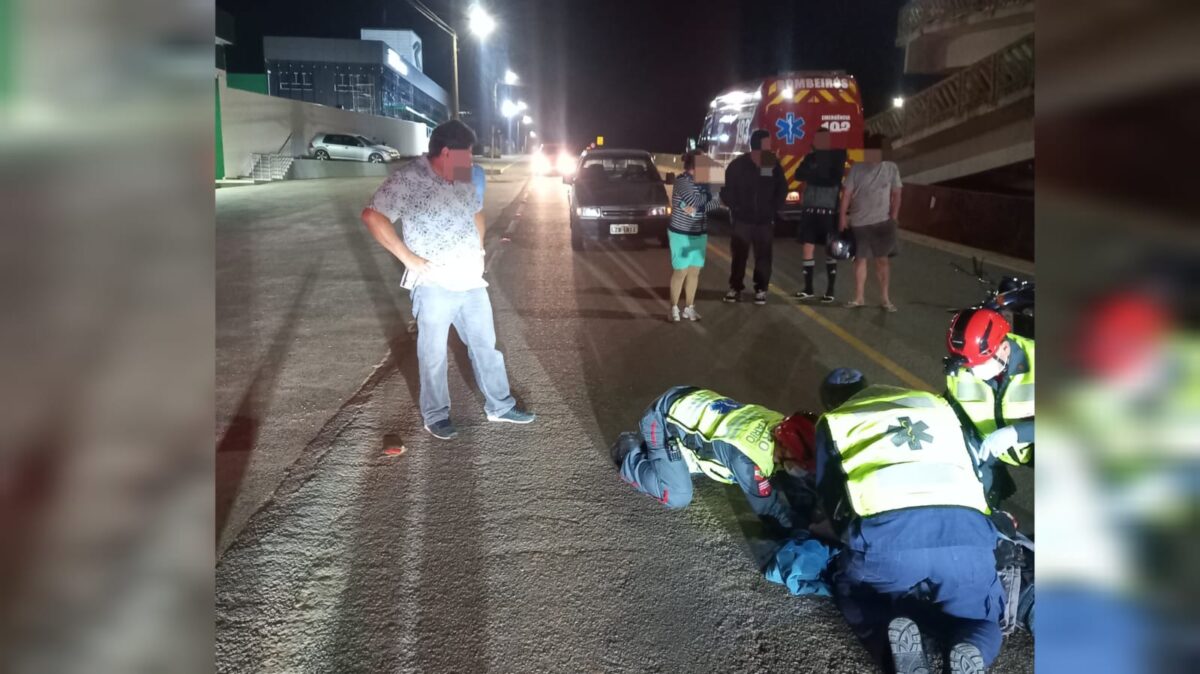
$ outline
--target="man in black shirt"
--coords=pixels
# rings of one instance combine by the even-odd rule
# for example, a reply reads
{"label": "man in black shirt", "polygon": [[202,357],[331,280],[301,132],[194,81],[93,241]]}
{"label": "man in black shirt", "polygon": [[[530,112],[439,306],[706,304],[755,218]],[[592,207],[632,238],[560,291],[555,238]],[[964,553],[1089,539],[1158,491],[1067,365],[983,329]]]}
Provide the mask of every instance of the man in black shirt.
{"label": "man in black shirt", "polygon": [[787,189],[786,178],[777,158],[771,151],[771,133],[760,128],[752,133],[750,139],[750,151],[733,160],[726,169],[726,182],[720,193],[720,200],[729,207],[733,232],[731,241],[732,263],[729,292],[724,297],[724,302],[739,302],[744,288],[744,276],[751,246],[755,254],[754,285],[754,304],[765,305],[771,274],[773,231],[777,211],[785,204]]}
{"label": "man in black shirt", "polygon": [[[809,299],[815,297],[813,281],[815,266],[814,254],[816,246],[824,246],[837,231],[837,218],[838,199],[848,153],[843,149],[831,149],[831,140],[829,130],[823,127],[813,136],[813,148],[804,158],[795,171],[795,180],[804,183],[804,189],[798,235],[803,247],[803,267],[804,289],[796,293],[797,299]],[[820,300],[824,303],[833,303],[838,261],[826,255],[826,291]]]}

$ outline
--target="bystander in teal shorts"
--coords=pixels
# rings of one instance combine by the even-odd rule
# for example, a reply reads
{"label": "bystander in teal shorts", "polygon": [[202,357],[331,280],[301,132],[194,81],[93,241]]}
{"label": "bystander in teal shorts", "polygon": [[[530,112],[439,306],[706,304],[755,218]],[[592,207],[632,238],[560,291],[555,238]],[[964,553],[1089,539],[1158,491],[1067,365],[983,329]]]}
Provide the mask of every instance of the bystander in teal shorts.
{"label": "bystander in teal shorts", "polygon": [[685,269],[691,267],[704,267],[705,259],[707,244],[707,234],[695,235],[688,235],[669,230],[668,232],[672,269]]}

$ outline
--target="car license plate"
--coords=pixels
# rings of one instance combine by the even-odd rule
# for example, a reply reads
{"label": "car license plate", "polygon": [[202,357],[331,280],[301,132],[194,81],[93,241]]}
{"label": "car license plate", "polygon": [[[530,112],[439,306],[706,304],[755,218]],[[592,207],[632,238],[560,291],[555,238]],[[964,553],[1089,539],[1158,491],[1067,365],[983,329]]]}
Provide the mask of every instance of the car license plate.
{"label": "car license plate", "polygon": [[638,224],[612,224],[610,227],[610,235],[631,234],[638,234]]}

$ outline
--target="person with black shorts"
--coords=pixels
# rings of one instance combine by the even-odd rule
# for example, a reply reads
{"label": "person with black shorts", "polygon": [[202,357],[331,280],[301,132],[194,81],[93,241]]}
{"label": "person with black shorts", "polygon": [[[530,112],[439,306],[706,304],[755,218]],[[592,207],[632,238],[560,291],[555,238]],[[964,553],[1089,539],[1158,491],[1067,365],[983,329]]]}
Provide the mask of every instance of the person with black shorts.
{"label": "person with black shorts", "polygon": [[[804,158],[795,171],[795,180],[805,184],[801,207],[802,212],[797,234],[803,249],[803,266],[804,288],[795,294],[799,300],[815,298],[813,278],[815,267],[814,253],[818,246],[824,247],[830,237],[837,233],[838,201],[847,155],[845,149],[831,149],[831,137],[827,128],[823,127],[814,134],[812,149]],[[826,289],[821,299],[822,303],[833,303],[837,271],[837,260],[826,256]]]}

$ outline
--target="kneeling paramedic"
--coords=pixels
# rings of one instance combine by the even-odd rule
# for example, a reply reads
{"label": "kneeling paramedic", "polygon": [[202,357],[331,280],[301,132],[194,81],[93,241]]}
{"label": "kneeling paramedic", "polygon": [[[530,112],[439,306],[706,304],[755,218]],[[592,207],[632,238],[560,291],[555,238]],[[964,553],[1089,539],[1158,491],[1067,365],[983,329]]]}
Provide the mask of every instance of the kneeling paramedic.
{"label": "kneeling paramedic", "polygon": [[997,657],[1002,639],[1000,620],[1004,612],[1003,590],[996,571],[994,551],[998,535],[958,416],[945,398],[928,392],[876,385],[868,388],[860,372],[843,368],[833,371],[822,385],[821,398],[828,412],[819,421],[816,436],[816,482],[826,514],[843,547],[832,576],[835,599],[849,624],[875,658],[886,665],[889,651],[897,672],[929,671],[919,630],[940,635],[948,648],[949,672],[980,672]]}
{"label": "kneeling paramedic", "polygon": [[947,334],[946,395],[970,421],[982,442],[978,455],[985,492],[993,504],[1012,495],[1016,488],[1004,465],[997,465],[996,460],[1014,466],[1031,463],[1033,452],[1035,395],[1034,375],[1035,341],[1014,334],[1007,320],[997,311],[981,307],[959,311],[952,320]]}
{"label": "kneeling paramedic", "polygon": [[742,404],[712,391],[691,387],[674,387],[655,400],[641,418],[639,433],[623,433],[612,447],[611,455],[624,481],[672,509],[683,508],[691,502],[693,493],[692,475],[702,473],[719,482],[738,485],[745,494],[751,508],[763,521],[769,535],[779,538],[788,534],[796,527],[792,514],[770,482],[778,462],[794,474],[809,472],[815,467],[811,444],[801,437],[805,426],[811,429],[813,417],[800,414],[789,417],[757,405]]}

